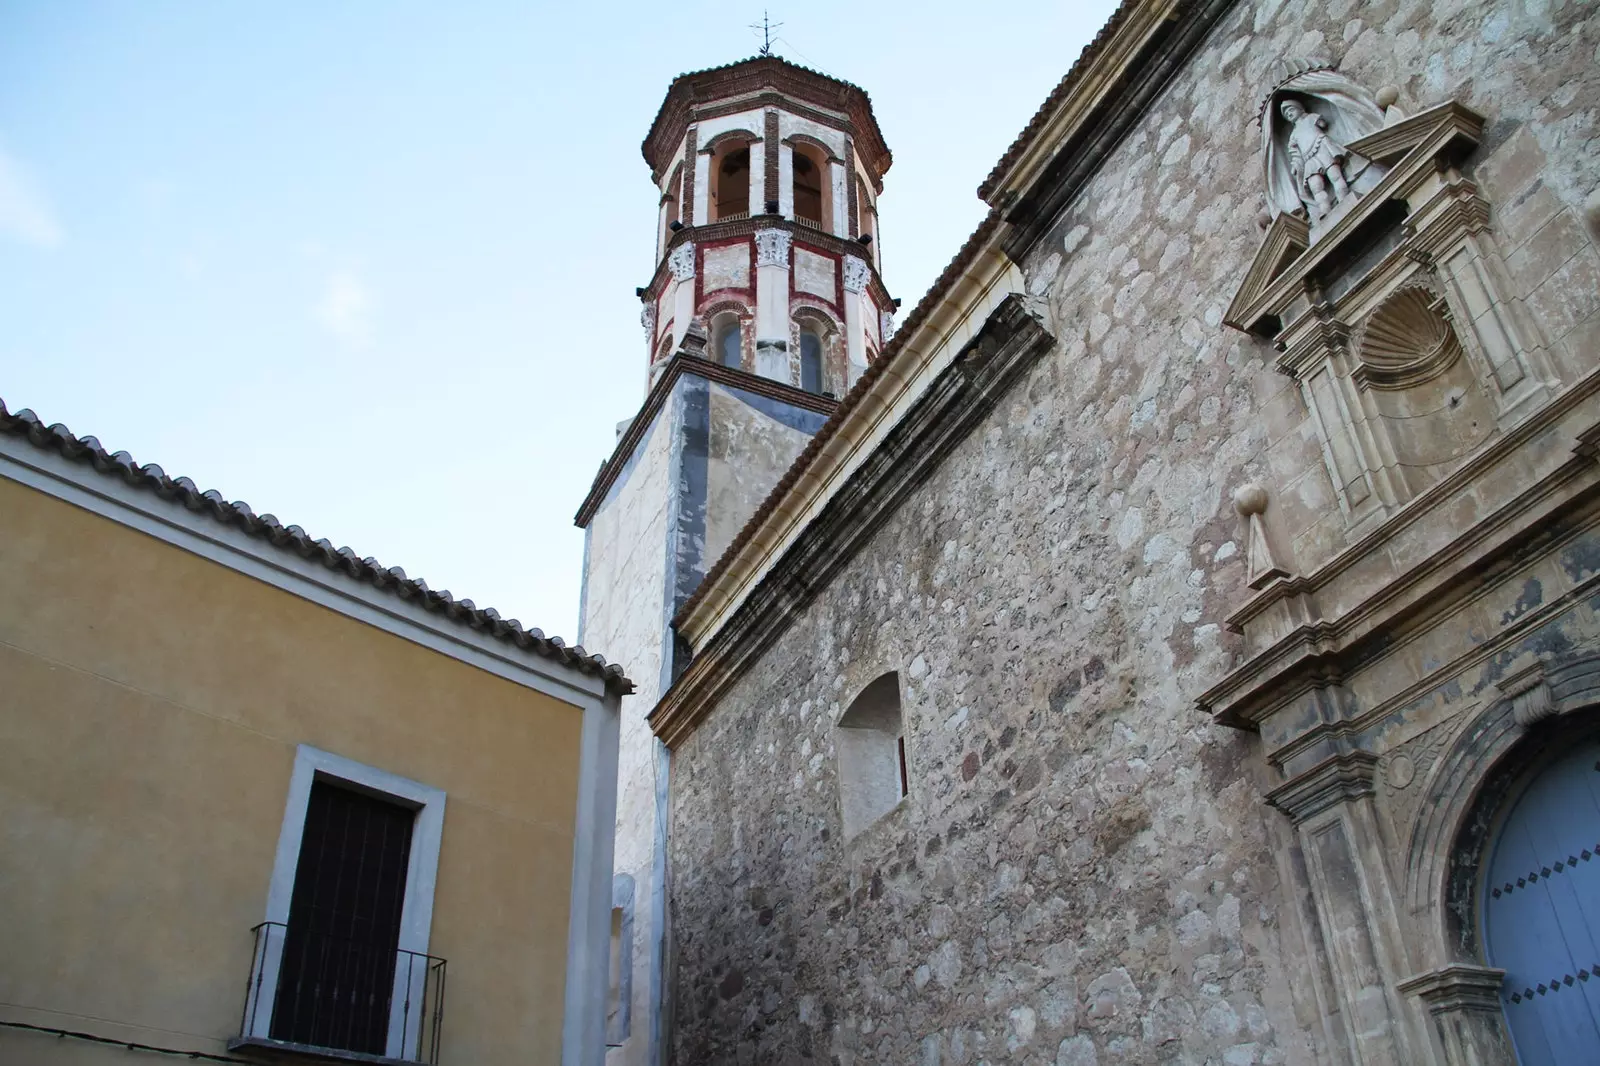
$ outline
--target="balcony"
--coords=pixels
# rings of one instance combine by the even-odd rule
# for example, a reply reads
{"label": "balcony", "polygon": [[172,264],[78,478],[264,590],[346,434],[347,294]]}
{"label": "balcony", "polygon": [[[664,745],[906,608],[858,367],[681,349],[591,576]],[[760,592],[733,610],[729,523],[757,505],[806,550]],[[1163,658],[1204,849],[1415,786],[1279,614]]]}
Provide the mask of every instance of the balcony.
{"label": "balcony", "polygon": [[229,1050],[275,1052],[321,1061],[390,1064],[415,1063],[438,1064],[447,963],[442,958],[265,921],[252,929],[255,943],[239,1037],[229,1042]]}

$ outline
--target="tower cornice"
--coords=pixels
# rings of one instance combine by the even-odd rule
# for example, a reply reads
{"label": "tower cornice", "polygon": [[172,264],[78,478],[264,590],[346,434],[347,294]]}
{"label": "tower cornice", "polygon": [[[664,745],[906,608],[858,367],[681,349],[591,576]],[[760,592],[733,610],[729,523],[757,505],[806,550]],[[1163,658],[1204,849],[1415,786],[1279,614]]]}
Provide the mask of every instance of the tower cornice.
{"label": "tower cornice", "polygon": [[869,95],[857,86],[772,56],[756,57],[719,67],[683,74],[674,79],[641,147],[644,158],[657,179],[671,162],[690,122],[721,113],[727,107],[742,109],[776,105],[795,110],[797,106],[809,104],[822,112],[807,117],[842,126],[856,141],[857,150],[876,183],[890,167],[893,159],[874,116]]}

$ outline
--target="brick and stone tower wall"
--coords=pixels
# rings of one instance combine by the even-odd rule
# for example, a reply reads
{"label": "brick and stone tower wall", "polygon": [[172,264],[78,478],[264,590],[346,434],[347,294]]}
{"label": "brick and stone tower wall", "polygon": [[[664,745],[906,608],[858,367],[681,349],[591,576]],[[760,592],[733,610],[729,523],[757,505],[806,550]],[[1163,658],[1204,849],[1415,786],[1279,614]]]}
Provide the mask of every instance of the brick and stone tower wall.
{"label": "brick and stone tower wall", "polygon": [[761,57],[675,79],[642,147],[660,195],[656,273],[641,293],[652,379],[682,343],[692,322],[704,327],[712,360],[815,392],[841,396],[877,355],[892,329],[893,303],[878,273],[882,256],[876,204],[891,157],[861,89],[773,57]]}
{"label": "brick and stone tower wall", "polygon": [[579,640],[625,666],[638,688],[623,700],[613,902],[613,986],[608,1023],[608,1066],[659,1066],[664,1060],[669,990],[666,812],[672,770],[669,752],[652,734],[646,719],[683,665],[671,620],[878,353],[892,330],[893,303],[879,275],[877,200],[891,158],[862,89],[771,57],[761,57],[675,79],[642,147],[660,198],[655,273],[640,293],[647,336],[647,394],[639,410],[619,427],[616,445],[576,516],[586,538]]}

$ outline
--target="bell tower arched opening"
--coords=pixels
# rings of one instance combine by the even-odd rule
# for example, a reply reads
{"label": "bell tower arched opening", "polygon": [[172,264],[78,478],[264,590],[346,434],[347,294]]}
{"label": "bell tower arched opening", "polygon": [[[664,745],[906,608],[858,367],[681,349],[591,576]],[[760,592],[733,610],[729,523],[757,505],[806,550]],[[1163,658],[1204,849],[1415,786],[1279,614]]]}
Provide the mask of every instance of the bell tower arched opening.
{"label": "bell tower arched opening", "polygon": [[750,140],[730,138],[717,145],[712,154],[710,171],[711,175],[710,221],[724,221],[747,217],[750,210]]}
{"label": "bell tower arched opening", "polygon": [[832,231],[832,198],[828,173],[829,163],[822,151],[810,144],[794,144],[792,151],[794,210],[797,221],[825,231]]}

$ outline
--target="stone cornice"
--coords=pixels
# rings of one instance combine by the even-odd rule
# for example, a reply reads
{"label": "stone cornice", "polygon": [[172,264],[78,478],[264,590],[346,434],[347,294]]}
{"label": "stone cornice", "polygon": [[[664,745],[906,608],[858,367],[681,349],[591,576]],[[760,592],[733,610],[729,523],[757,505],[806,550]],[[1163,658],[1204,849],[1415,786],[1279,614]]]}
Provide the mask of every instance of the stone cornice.
{"label": "stone cornice", "polygon": [[996,404],[1013,382],[1055,342],[1053,337],[1015,294],[1003,301],[948,365],[918,395],[915,402],[780,556],[659,702],[649,719],[652,729],[671,748],[687,737],[750,663],[780,636],[818,592],[853,558],[863,545]]}
{"label": "stone cornice", "polygon": [[1197,705],[1220,723],[1250,729],[1313,683],[1338,676],[1371,655],[1370,643],[1403,622],[1448,609],[1446,586],[1460,597],[1519,552],[1528,540],[1549,537],[1563,515],[1589,508],[1600,496],[1600,470],[1585,446],[1600,430],[1594,422],[1572,428],[1571,456],[1469,527],[1332,620],[1321,617],[1317,598],[1365,560],[1383,555],[1394,541],[1424,519],[1442,513],[1449,503],[1538,435],[1555,430],[1563,420],[1583,418],[1582,406],[1600,392],[1600,372],[1597,368],[1511,431],[1502,435],[1312,574],[1274,581],[1226,619],[1227,628],[1238,633],[1273,611],[1287,611],[1291,620],[1286,632],[1201,695]]}
{"label": "stone cornice", "polygon": [[1499,1015],[1503,1009],[1499,996],[1506,970],[1456,962],[1399,982],[1395,989],[1403,995],[1414,995],[1421,999],[1431,1014],[1445,1014],[1465,1010],[1480,1011]]}
{"label": "stone cornice", "polygon": [[1335,755],[1266,794],[1267,802],[1298,824],[1344,801],[1372,795],[1379,758],[1370,751],[1356,750]]}
{"label": "stone cornice", "polygon": [[575,517],[575,526],[586,528],[681,375],[692,374],[722,384],[830,416],[838,407],[836,400],[712,361],[681,349],[670,358],[646,397],[639,411],[619,438],[611,455],[602,465]]}
{"label": "stone cornice", "polygon": [[1026,131],[979,193],[988,202],[1001,208],[1012,227],[1005,249],[1015,260],[1023,259],[1112,152],[1132,130],[1234,0],[1129,0],[1113,17],[1107,32],[1086,50],[1087,64],[1071,72]]}

